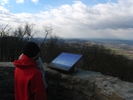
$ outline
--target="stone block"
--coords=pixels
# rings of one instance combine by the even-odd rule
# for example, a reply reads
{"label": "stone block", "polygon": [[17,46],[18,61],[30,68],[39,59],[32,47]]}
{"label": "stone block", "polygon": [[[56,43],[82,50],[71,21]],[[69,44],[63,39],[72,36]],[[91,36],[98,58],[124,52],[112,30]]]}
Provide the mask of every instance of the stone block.
{"label": "stone block", "polygon": [[83,95],[82,94],[75,91],[74,90],[74,95],[73,100],[88,100],[88,98],[87,98]]}
{"label": "stone block", "polygon": [[115,93],[114,92],[111,96],[111,100],[125,100],[125,99],[119,96]]}
{"label": "stone block", "polygon": [[67,83],[60,83],[59,86],[69,90],[73,90],[74,87],[71,85]]}
{"label": "stone block", "polygon": [[96,84],[95,88],[96,98],[99,100],[110,100],[110,97],[108,97],[104,95],[101,93],[101,89],[99,88],[98,87]]}

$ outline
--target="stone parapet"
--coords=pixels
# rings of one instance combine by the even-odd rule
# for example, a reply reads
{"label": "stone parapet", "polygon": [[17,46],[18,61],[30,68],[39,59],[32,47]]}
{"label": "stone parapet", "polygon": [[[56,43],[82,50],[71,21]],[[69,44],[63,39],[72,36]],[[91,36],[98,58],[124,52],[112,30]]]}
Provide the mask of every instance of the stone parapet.
{"label": "stone parapet", "polygon": [[[97,72],[88,71],[80,70],[76,73],[68,74],[64,74],[55,70],[51,69],[45,64],[46,68],[45,66],[46,81],[48,85],[48,100],[133,100],[133,83],[126,82],[119,79],[115,77],[107,76],[102,75],[101,73]],[[0,62],[0,100],[14,100],[14,80],[13,76],[15,67],[13,66],[12,62]]]}
{"label": "stone parapet", "polygon": [[[105,76],[98,72],[96,72],[80,70],[76,73],[68,74],[64,74],[59,72],[55,70],[53,70],[47,67],[45,67],[46,73],[46,80],[48,84],[49,90],[50,100],[85,100],[131,100],[133,99],[126,98],[119,94],[121,90],[122,89],[120,89],[116,91],[114,87],[112,86],[110,86],[110,84],[114,85],[118,83],[117,81],[125,83],[117,78],[108,76]],[[55,94],[54,95],[52,91],[54,91]],[[58,77],[58,78],[56,77],[57,75]],[[53,87],[55,88],[50,88]],[[118,92],[119,90],[119,93],[116,92]],[[132,84],[131,82],[130,84]],[[51,79],[53,80],[50,80]],[[122,87],[122,84],[121,85]]]}
{"label": "stone parapet", "polygon": [[14,68],[15,68],[11,62],[0,62],[0,100],[14,100],[14,76],[13,78],[14,74]]}

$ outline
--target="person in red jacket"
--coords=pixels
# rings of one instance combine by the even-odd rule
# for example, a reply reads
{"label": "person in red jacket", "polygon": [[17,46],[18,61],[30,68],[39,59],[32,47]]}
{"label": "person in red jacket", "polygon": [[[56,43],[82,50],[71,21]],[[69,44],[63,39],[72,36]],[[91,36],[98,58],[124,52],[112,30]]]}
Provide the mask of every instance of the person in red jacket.
{"label": "person in red jacket", "polygon": [[35,61],[39,58],[39,55],[40,49],[36,43],[32,42],[29,42],[25,43],[25,44],[23,48],[23,54],[21,58],[22,59],[16,60],[12,63],[14,64],[16,68],[15,69],[14,75],[15,85],[14,83],[15,91],[15,100],[46,100],[46,92],[45,85],[44,85],[41,72],[37,69],[37,65]]}

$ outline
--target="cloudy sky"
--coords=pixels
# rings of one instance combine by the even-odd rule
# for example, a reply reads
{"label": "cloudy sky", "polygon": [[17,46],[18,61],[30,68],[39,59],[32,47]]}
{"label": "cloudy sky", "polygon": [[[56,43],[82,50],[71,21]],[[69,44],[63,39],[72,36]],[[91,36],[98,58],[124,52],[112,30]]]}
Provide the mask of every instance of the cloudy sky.
{"label": "cloudy sky", "polygon": [[36,36],[42,36],[42,31],[44,26],[49,26],[53,28],[53,33],[60,37],[65,38],[104,38],[133,39],[133,0],[0,0],[0,25],[5,25],[7,24],[12,26],[13,27],[24,23],[27,22],[31,24],[35,24],[35,28],[39,30],[40,30]]}

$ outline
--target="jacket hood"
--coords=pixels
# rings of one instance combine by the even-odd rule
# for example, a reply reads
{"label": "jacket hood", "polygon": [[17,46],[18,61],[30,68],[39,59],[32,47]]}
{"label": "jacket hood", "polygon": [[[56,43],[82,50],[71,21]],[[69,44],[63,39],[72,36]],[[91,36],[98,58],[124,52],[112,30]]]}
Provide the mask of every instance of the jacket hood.
{"label": "jacket hood", "polygon": [[35,61],[23,54],[21,58],[22,59],[16,60],[12,63],[16,66],[16,67],[21,69],[33,67],[36,67],[37,65]]}

